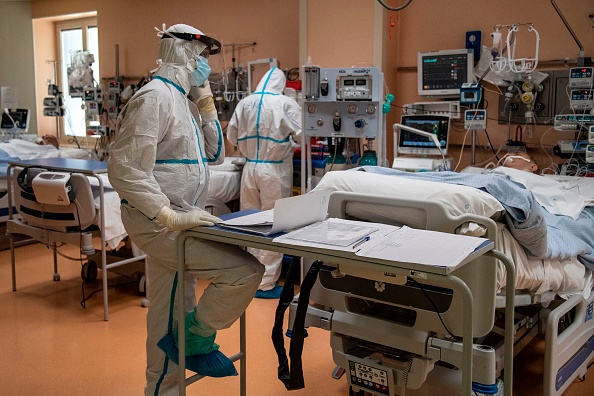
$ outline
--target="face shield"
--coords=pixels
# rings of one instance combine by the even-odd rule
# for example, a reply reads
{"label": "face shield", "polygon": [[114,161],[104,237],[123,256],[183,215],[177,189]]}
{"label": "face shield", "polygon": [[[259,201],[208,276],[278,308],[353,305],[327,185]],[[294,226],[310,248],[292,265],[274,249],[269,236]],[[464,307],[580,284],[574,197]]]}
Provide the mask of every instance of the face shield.
{"label": "face shield", "polygon": [[182,24],[177,24],[166,28],[164,24],[162,30],[155,28],[158,31],[157,36],[161,38],[161,42],[159,50],[159,59],[164,63],[175,65],[180,71],[185,71],[190,78],[189,85],[196,86],[203,86],[207,80],[211,71],[208,61],[209,56],[220,53],[221,49],[221,45],[219,41],[213,38],[207,36],[197,29],[191,26]]}
{"label": "face shield", "polygon": [[213,38],[200,34],[189,33],[169,32],[165,32],[161,38],[161,39],[170,38],[172,37],[192,42],[196,41],[204,45],[205,47],[198,55],[202,56],[207,59],[210,55],[214,55],[220,53],[221,49],[221,45],[219,41]]}

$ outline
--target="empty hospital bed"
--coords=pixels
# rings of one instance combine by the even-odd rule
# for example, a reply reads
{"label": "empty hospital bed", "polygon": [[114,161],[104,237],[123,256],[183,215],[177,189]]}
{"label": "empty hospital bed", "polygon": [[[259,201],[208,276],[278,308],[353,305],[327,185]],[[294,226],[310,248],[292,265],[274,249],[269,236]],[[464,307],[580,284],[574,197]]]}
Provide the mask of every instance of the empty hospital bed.
{"label": "empty hospital bed", "polygon": [[[506,209],[497,198],[482,190],[465,186],[353,171],[327,173],[315,190],[332,191],[329,209],[330,216],[487,237],[495,242],[495,248],[513,260],[516,266],[515,315],[515,353],[541,330],[546,336],[544,391],[546,395],[561,395],[576,377],[584,375],[588,364],[594,356],[594,333],[592,279],[591,271],[577,257],[559,258],[532,258],[503,223]],[[454,292],[414,276],[394,280],[388,274],[371,271],[363,276],[342,271],[339,263],[332,263],[327,271],[320,271],[319,279],[312,291],[306,324],[331,330],[331,343],[335,363],[344,369],[353,389],[374,394],[388,394],[362,385],[350,372],[349,363],[365,361],[384,368],[394,379],[396,386],[391,395],[447,394],[447,381],[455,388],[459,381],[458,361],[462,334],[460,323],[461,310],[460,301]],[[505,268],[491,265],[487,257],[453,272],[469,285],[475,303],[473,314],[474,355],[473,380],[501,374],[503,369],[502,316],[503,299],[505,294]],[[481,349],[495,349],[495,354],[485,360],[480,357]],[[459,217],[472,215],[472,221],[461,226]],[[493,392],[492,388],[482,389],[479,384],[477,391]],[[439,249],[444,247],[428,245],[427,249]],[[296,305],[292,303],[291,312],[293,318]]]}
{"label": "empty hospital bed", "polygon": [[4,222],[8,217],[8,202],[6,176],[9,161],[22,160],[28,160],[46,158],[68,158],[89,160],[94,159],[90,150],[71,147],[63,147],[58,149],[51,145],[39,145],[35,143],[18,139],[14,139],[9,141],[0,143],[0,222]]}
{"label": "empty hospital bed", "polygon": [[[116,193],[106,194],[102,174],[106,174],[108,166],[105,162],[57,158],[44,158],[31,160],[11,161],[7,169],[8,206],[7,234],[10,239],[12,278],[13,291],[16,291],[16,256],[14,239],[16,235],[26,235],[53,248],[54,280],[60,280],[57,264],[58,246],[64,243],[80,247],[81,274],[83,279],[96,277],[91,268],[93,258],[101,265],[103,280],[104,320],[108,320],[108,295],[107,270],[144,260],[145,256],[141,251],[132,257],[108,260],[108,245],[114,250],[126,236],[118,213],[116,218],[110,218],[108,208],[119,208],[119,200]],[[100,247],[95,249],[93,238],[100,238]],[[93,190],[92,183],[99,187]],[[12,208],[18,211],[18,218]],[[140,269],[145,273],[144,266]],[[96,257],[96,250],[100,252]]]}
{"label": "empty hospital bed", "polygon": [[[117,254],[116,250],[127,235],[120,216],[120,197],[111,187],[106,173],[107,163],[94,161],[68,161],[63,158],[49,158],[42,155],[40,158],[22,161],[12,158],[10,163],[20,163],[24,165],[47,165],[44,170],[54,170],[58,169],[72,173],[72,189],[77,194],[75,200],[67,206],[41,204],[35,201],[34,195],[24,193],[17,180],[22,168],[17,168],[13,171],[11,188],[13,201],[13,210],[9,211],[8,193],[4,196],[8,234],[13,237],[18,234],[30,236],[36,240],[54,246],[54,279],[59,279],[56,258],[55,243],[65,243],[79,245],[86,260],[80,269],[83,280],[95,280],[98,265],[103,271],[104,290],[106,290],[106,269],[118,272],[123,265],[142,260],[145,255],[132,244],[132,256]],[[223,164],[209,167],[210,173],[209,197],[205,207],[215,215],[227,213],[238,207],[242,166],[235,157],[228,157]],[[16,290],[16,273],[14,253],[14,239],[11,244],[13,267],[13,289]],[[146,284],[146,276],[139,276],[139,291],[144,292]],[[108,307],[107,294],[104,292],[104,319],[108,318]],[[101,248],[93,249],[92,238],[101,238]],[[57,219],[49,219],[46,212],[52,212]]]}

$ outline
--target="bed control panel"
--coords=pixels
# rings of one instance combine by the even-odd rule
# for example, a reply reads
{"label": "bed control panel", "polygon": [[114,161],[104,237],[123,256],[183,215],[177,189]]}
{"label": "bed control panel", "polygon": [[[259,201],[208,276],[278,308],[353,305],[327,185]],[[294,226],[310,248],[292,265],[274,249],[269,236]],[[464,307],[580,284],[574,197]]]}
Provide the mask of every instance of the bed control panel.
{"label": "bed control panel", "polygon": [[391,378],[391,370],[389,371],[383,366],[365,362],[366,363],[350,360],[349,363],[348,375],[349,383],[353,386],[372,393],[376,395],[391,395],[391,389],[393,386],[393,381]]}

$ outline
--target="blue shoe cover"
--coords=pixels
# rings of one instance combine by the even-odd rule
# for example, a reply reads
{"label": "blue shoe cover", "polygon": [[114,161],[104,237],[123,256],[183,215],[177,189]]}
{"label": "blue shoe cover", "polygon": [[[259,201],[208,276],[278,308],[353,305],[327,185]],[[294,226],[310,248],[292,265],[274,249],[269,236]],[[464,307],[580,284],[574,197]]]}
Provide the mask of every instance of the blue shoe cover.
{"label": "blue shoe cover", "polygon": [[[216,350],[207,354],[201,355],[185,356],[186,368],[201,375],[212,377],[217,377],[236,376],[238,374],[232,361],[220,351]],[[176,364],[179,364],[179,351],[176,345],[174,334],[169,333],[160,340],[156,345],[164,352],[168,358]]]}
{"label": "blue shoe cover", "polygon": [[264,291],[260,290],[257,290],[254,297],[256,298],[267,299],[279,299],[283,288],[283,286],[276,284],[273,289]]}

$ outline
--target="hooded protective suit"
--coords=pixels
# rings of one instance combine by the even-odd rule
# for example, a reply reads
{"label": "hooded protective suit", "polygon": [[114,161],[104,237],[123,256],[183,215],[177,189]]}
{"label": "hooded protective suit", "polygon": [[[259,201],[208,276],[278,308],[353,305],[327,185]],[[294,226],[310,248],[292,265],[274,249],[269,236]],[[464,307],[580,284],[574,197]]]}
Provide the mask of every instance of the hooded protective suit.
{"label": "hooded protective suit", "polygon": [[[264,210],[273,209],[275,200],[291,196],[293,180],[293,150],[292,139],[301,140],[301,108],[296,101],[282,94],[285,87],[286,79],[283,72],[275,67],[266,73],[259,83],[255,92],[238,103],[227,128],[227,138],[233,145],[237,146],[247,159],[242,173],[240,204],[241,209],[259,209]],[[265,267],[265,273],[259,290],[265,291],[273,289],[280,275],[282,258],[280,253],[250,249]]]}
{"label": "hooded protective suit", "polygon": [[[152,81],[140,89],[127,103],[118,120],[120,124],[110,157],[108,171],[110,181],[122,200],[122,219],[127,232],[135,244],[147,253],[149,307],[147,317],[147,378],[146,395],[178,395],[178,369],[157,346],[157,342],[176,327],[178,301],[174,301],[177,273],[177,242],[178,230],[216,223],[218,219],[203,210],[207,196],[209,176],[208,163],[218,164],[224,160],[223,136],[207,86],[197,90],[198,107],[186,97],[192,88],[191,72],[196,68],[196,57],[208,46],[201,42],[169,37],[166,32],[202,34],[199,30],[186,25],[175,25],[163,32],[159,51],[160,63]],[[230,326],[246,309],[260,282],[263,268],[251,255],[240,248],[220,243],[190,239],[186,244],[187,271],[184,280],[188,285],[184,308],[187,313],[196,307],[196,321],[202,325],[200,329],[190,329],[205,335]],[[197,305],[194,290],[197,277],[211,281]]]}

